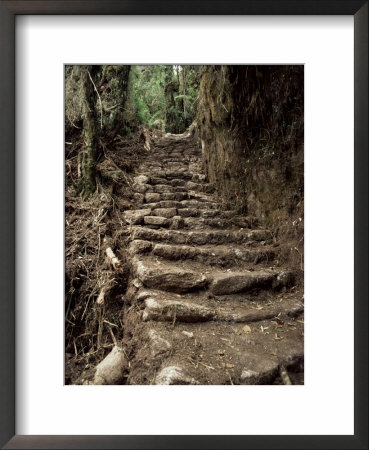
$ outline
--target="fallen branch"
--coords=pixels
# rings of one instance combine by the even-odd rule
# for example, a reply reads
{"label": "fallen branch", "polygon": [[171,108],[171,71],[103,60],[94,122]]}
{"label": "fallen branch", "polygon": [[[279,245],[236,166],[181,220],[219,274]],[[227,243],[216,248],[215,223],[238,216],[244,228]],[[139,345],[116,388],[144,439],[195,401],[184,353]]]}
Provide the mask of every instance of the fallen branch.
{"label": "fallen branch", "polygon": [[108,328],[112,338],[114,345],[117,346],[117,341],[110,325],[109,324]]}
{"label": "fallen branch", "polygon": [[115,279],[113,278],[114,279],[109,279],[103,286],[101,290],[97,299],[96,303],[101,306],[102,305],[105,303],[105,298],[111,289],[116,283]]}
{"label": "fallen branch", "polygon": [[105,323],[111,326],[119,328],[118,327],[118,325],[112,323],[107,320],[104,319],[104,323]]}
{"label": "fallen branch", "polygon": [[106,238],[105,237],[103,241],[106,246],[106,251],[105,249],[107,263],[114,268],[117,272],[121,273],[123,272],[122,267],[122,265],[120,261],[114,253],[111,247],[110,247]]}
{"label": "fallen branch", "polygon": [[113,110],[121,105],[119,103],[110,107],[104,107],[105,112],[106,111],[109,111]]}
{"label": "fallen branch", "polygon": [[96,302],[99,305],[103,305],[105,301],[106,290],[105,287],[103,287],[100,292]]}

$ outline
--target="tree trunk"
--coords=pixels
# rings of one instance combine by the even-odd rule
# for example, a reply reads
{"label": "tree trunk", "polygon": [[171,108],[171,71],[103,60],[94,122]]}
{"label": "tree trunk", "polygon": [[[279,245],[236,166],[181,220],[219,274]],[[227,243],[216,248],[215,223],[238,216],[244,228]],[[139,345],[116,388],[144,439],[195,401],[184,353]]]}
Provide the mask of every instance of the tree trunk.
{"label": "tree trunk", "polygon": [[96,188],[96,169],[97,147],[97,133],[96,100],[95,88],[93,82],[94,70],[94,66],[81,66],[81,73],[82,105],[84,147],[82,150],[81,171],[82,179],[82,197],[87,198],[93,194]]}
{"label": "tree trunk", "polygon": [[106,75],[107,79],[112,79],[116,80],[116,83],[114,93],[116,97],[116,104],[119,106],[112,111],[111,110],[108,122],[108,131],[114,135],[122,133],[122,130],[124,127],[125,122],[124,117],[124,109],[128,94],[129,75],[131,66],[127,65],[120,65],[118,66],[109,66]]}
{"label": "tree trunk", "polygon": [[164,70],[165,70],[165,87],[164,91],[165,99],[165,115],[166,131],[172,133],[178,133],[178,130],[176,118],[176,110],[175,95],[179,93],[179,85],[177,84],[177,80],[173,79],[173,70],[172,66],[166,66]]}
{"label": "tree trunk", "polygon": [[183,109],[185,120],[187,115],[186,112],[186,97],[185,99],[186,93],[186,66],[182,66],[182,73],[183,83],[182,87],[183,101]]}

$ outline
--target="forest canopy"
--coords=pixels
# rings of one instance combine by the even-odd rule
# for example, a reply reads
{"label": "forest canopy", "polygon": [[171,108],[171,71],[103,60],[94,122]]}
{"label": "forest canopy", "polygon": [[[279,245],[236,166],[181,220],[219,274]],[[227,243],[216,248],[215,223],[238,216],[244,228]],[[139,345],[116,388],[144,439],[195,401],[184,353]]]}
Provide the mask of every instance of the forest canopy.
{"label": "forest canopy", "polygon": [[94,92],[92,102],[96,109],[101,129],[105,131],[113,131],[119,122],[119,133],[123,136],[132,134],[141,124],[167,132],[176,133],[183,133],[191,123],[195,115],[198,98],[200,66],[163,65],[141,66],[102,66],[66,66],[65,74],[66,82],[66,132],[72,127],[81,128],[83,117],[83,102],[85,85],[83,73],[86,72]]}

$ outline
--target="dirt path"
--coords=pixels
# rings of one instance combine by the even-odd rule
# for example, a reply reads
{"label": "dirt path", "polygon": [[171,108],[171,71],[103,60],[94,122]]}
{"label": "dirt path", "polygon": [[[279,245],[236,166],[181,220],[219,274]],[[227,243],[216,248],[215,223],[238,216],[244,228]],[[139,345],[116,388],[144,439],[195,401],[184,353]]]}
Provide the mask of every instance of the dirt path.
{"label": "dirt path", "polygon": [[189,135],[169,135],[164,138],[141,164],[134,185],[136,209],[124,212],[124,218],[130,225],[131,239],[128,251],[131,268],[131,278],[125,298],[124,338],[123,343],[129,362],[128,384],[277,384],[303,384],[303,292],[294,285],[294,274],[280,264],[278,259],[279,247],[268,230],[249,227],[251,222],[232,211],[222,209],[202,171],[201,152]]}

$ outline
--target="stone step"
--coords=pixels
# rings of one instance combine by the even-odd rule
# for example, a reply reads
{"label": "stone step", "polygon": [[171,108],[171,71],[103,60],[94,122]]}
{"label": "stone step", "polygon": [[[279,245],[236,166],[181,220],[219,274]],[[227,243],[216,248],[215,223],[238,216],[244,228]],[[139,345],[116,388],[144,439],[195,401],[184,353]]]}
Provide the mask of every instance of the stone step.
{"label": "stone step", "polygon": [[152,185],[152,192],[156,192],[160,193],[165,192],[179,192],[183,191],[187,192],[192,191],[195,193],[199,192],[212,193],[214,192],[214,187],[211,183],[188,181],[184,179],[170,179],[158,177],[151,177],[145,184]]}
{"label": "stone step", "polygon": [[208,307],[193,303],[185,302],[177,300],[165,300],[149,297],[144,301],[145,307],[142,318],[145,321],[153,320],[162,321],[168,321],[172,322],[176,320],[183,322],[198,322],[211,320],[215,318],[215,311],[214,311]]}
{"label": "stone step", "polygon": [[151,178],[151,177],[158,178],[165,178],[166,174],[165,170],[161,167],[161,165],[156,167],[152,167],[145,165],[141,165],[139,168],[140,173]]}
{"label": "stone step", "polygon": [[149,208],[145,208],[147,209],[128,210],[124,211],[123,216],[126,222],[126,223],[134,225],[142,224],[145,216],[149,216],[151,213],[151,209]]}
{"label": "stone step", "polygon": [[[163,158],[158,162],[154,163],[155,167],[160,167],[164,170],[172,170],[176,171],[177,168],[181,169],[185,168],[194,167],[194,165],[201,168],[195,170],[201,170],[202,165],[201,158],[193,156],[184,156],[180,158]],[[141,165],[140,167],[145,167],[145,165]]]}
{"label": "stone step", "polygon": [[182,206],[181,202],[177,201],[169,200],[162,200],[156,204],[155,207],[156,208],[174,208],[178,209],[183,207]]}
{"label": "stone step", "polygon": [[168,227],[171,225],[171,220],[165,217],[156,216],[152,216],[146,215],[148,216],[144,216],[143,220],[145,225],[151,226],[155,228]]}
{"label": "stone step", "polygon": [[201,156],[189,153],[185,153],[179,156],[177,155],[173,155],[168,152],[169,153],[158,154],[154,154],[149,158],[145,161],[159,161],[165,164],[173,162],[173,163],[182,164],[187,162],[194,158],[198,159],[200,157],[201,160]]}
{"label": "stone step", "polygon": [[188,190],[187,190],[185,186],[172,186],[173,192],[179,192],[186,193],[187,196],[189,192]]}
{"label": "stone step", "polygon": [[176,264],[169,264],[147,256],[139,255],[135,255],[132,260],[133,273],[143,284],[146,288],[157,289],[179,293],[183,293],[208,288],[213,295],[226,295],[263,289],[272,289],[291,286],[295,280],[292,272],[281,270],[272,270],[268,269],[258,270],[250,270],[234,271],[206,270],[206,266],[189,262]]}
{"label": "stone step", "polygon": [[188,208],[182,208],[180,212],[180,215],[185,218],[186,217],[212,217],[221,216],[221,211],[218,209],[208,209]]}
{"label": "stone step", "polygon": [[133,184],[145,184],[149,183],[150,177],[147,176],[142,174],[139,174],[133,178]]}
{"label": "stone step", "polygon": [[164,172],[167,179],[187,179],[189,180],[193,178],[194,175],[195,174],[185,169],[182,170],[168,170]]}
{"label": "stone step", "polygon": [[167,170],[158,165],[154,167],[146,167],[140,166],[139,171],[144,175],[157,178],[165,178],[168,180],[175,179],[179,179],[190,180],[199,175],[197,172],[192,172],[185,169],[183,170]]}
{"label": "stone step", "polygon": [[[199,211],[198,216],[210,217],[214,217],[220,210],[216,208],[217,204],[213,202],[209,202],[206,197],[200,197],[195,201],[193,201],[189,204],[186,199],[181,201],[171,200],[157,200],[162,198],[161,194],[153,193],[147,193],[146,197],[148,201],[144,204],[142,208],[148,208],[152,209],[159,208],[169,208],[174,207],[178,209],[186,208],[190,208],[193,210],[197,209],[193,206],[198,206],[199,210],[208,209],[207,212],[211,209],[216,209],[216,213],[205,212]],[[229,217],[225,212],[221,212],[224,217]],[[189,215],[184,215],[187,217],[192,217]]]}
{"label": "stone step", "polygon": [[[212,217],[208,218],[199,216],[201,217],[190,217],[184,218],[184,228],[197,229],[211,228],[218,229],[228,229],[236,227],[237,228],[250,228],[250,224],[247,218],[237,216],[230,219],[225,218],[221,217]],[[182,210],[178,209],[178,214],[182,217]]]}
{"label": "stone step", "polygon": [[303,384],[303,378],[296,377],[303,369],[304,360],[303,325],[301,320],[286,316],[283,328],[277,326],[273,320],[251,322],[247,327],[242,323],[207,321],[194,323],[174,321],[163,322],[153,321],[146,322],[144,327],[138,329],[140,345],[130,362],[131,370],[126,384],[191,385],[231,385],[280,384],[278,380],[282,368],[288,371],[291,380],[297,379],[296,384]]}
{"label": "stone step", "polygon": [[239,267],[241,263],[247,263],[255,265],[263,262],[268,264],[275,259],[275,249],[270,247],[265,246],[257,248],[239,247],[222,245],[216,246],[196,246],[178,245],[156,244],[146,240],[132,240],[129,245],[128,250],[131,255],[152,253],[151,254],[170,261],[179,261],[192,260],[208,266],[215,266],[228,267],[235,266]]}
{"label": "stone step", "polygon": [[215,295],[226,295],[239,293],[257,289],[269,289],[279,287],[283,287],[283,282],[287,277],[286,284],[293,284],[293,275],[289,273],[285,278],[282,271],[282,280],[279,272],[264,270],[262,271],[238,271],[240,272],[233,271],[221,273],[219,272],[213,272],[211,278],[211,283],[208,289]]}
{"label": "stone step", "polygon": [[[142,194],[151,193],[166,194],[161,198],[164,200],[175,200],[179,201],[192,198],[197,199],[207,198],[210,200],[211,197],[201,194],[204,193],[208,193],[213,191],[213,186],[208,184],[200,184],[192,183],[197,186],[201,186],[203,187],[196,190],[191,190],[184,186],[173,186],[170,184],[159,184],[137,183],[132,184],[132,192]],[[180,198],[182,200],[177,200]]]}
{"label": "stone step", "polygon": [[185,186],[186,184],[186,180],[182,179],[174,179],[170,180],[167,180],[167,184],[168,183],[172,186],[176,187]]}
{"label": "stone step", "polygon": [[[151,204],[156,202],[160,202],[161,198],[161,195],[158,193],[150,192],[146,192],[148,193],[145,193],[144,199],[146,203]],[[155,207],[153,206],[151,205],[151,207]]]}
{"label": "stone step", "polygon": [[132,191],[136,193],[143,194],[144,194],[147,192],[153,192],[153,187],[150,185],[146,183],[134,183],[131,187]]}
{"label": "stone step", "polygon": [[197,181],[187,181],[184,179],[174,179],[166,180],[166,182],[173,186],[179,187],[180,186],[185,186],[189,189],[190,189],[189,186],[192,186],[188,184],[193,182],[196,184],[203,185],[203,184],[205,180],[205,176],[204,176],[200,178],[199,177],[198,175],[195,175],[195,180]]}
{"label": "stone step", "polygon": [[[153,191],[153,192],[161,194],[166,193],[173,193],[175,192],[175,188],[172,186],[168,184],[157,184],[152,187]],[[182,193],[186,195],[187,195],[187,192],[183,192],[183,189],[181,189]]]}
{"label": "stone step", "polygon": [[233,221],[228,219],[216,218],[192,217],[185,217],[184,220],[184,227],[195,230],[196,229],[212,228],[215,229],[230,229],[233,225]]}
{"label": "stone step", "polygon": [[205,275],[180,267],[171,266],[158,263],[154,260],[147,258],[143,261],[136,256],[132,260],[133,274],[141,281],[145,287],[153,289],[159,289],[179,293],[184,293],[200,289],[204,289],[208,284],[208,280]]}
{"label": "stone step", "polygon": [[[159,194],[166,193],[173,193],[177,192],[194,197],[198,197],[200,198],[204,196],[199,195],[199,193],[210,193],[214,191],[214,186],[209,184],[203,183],[197,183],[189,182],[185,184],[187,185],[181,186],[173,186],[168,182],[164,182],[164,184],[149,184],[144,186],[151,186],[150,192],[161,193]],[[156,178],[155,181],[158,181],[162,179]]]}
{"label": "stone step", "polygon": [[229,245],[213,246],[209,246],[205,247],[201,246],[174,245],[162,244],[158,243],[152,245],[152,254],[166,259],[175,261],[180,260],[194,260],[207,265],[227,266],[240,264],[240,262],[258,264],[261,262],[271,262],[275,257],[275,249],[268,247],[257,248],[237,247]]}
{"label": "stone step", "polygon": [[[153,187],[153,192],[157,192],[161,193],[160,190],[155,189],[166,189],[162,186],[170,186],[174,188],[171,192],[180,190],[188,192],[189,191],[210,193],[214,193],[214,185],[197,180],[195,181],[178,178],[169,179],[164,177],[152,177],[146,182]],[[162,192],[169,192],[165,190]]]}
{"label": "stone step", "polygon": [[191,323],[209,321],[222,321],[240,323],[250,323],[258,321],[267,320],[283,315],[284,316],[296,317],[303,312],[303,303],[294,297],[283,297],[277,302],[258,302],[257,305],[253,302],[234,300],[220,301],[194,296],[187,296],[183,300],[182,296],[175,297],[170,298],[167,292],[154,292],[143,300],[144,304],[143,321],[165,321],[174,322],[174,321]]}
{"label": "stone step", "polygon": [[184,218],[182,227],[190,228],[194,229],[207,227],[218,228],[230,228],[235,225],[239,227],[246,228],[250,227],[250,223],[249,219],[241,216],[235,216],[230,219],[225,219],[222,215],[230,216],[226,212],[222,212],[217,209],[209,209],[183,208],[183,203],[170,200],[164,201],[158,201],[160,198],[160,194],[154,193],[146,193],[144,197],[148,200],[157,200],[157,203],[148,203],[139,205],[143,207],[133,210],[128,210],[123,213],[125,219],[128,224],[137,225],[144,223],[143,216],[159,216],[169,218],[176,216]]}
{"label": "stone step", "polygon": [[191,155],[184,155],[180,157],[169,156],[161,159],[164,167],[172,167],[183,166],[181,167],[188,165],[194,158],[197,159],[198,157]]}
{"label": "stone step", "polygon": [[152,185],[170,184],[166,178],[154,177],[150,177],[149,181],[147,182]]}
{"label": "stone step", "polygon": [[191,191],[187,191],[188,199],[193,200],[203,201],[207,201],[214,204],[218,205],[219,208],[219,202],[216,201],[213,196],[208,194],[208,193],[198,191],[194,191],[190,190]]}
{"label": "stone step", "polygon": [[160,201],[181,201],[186,200],[188,199],[188,195],[187,192],[166,192],[159,194],[160,196]]}
{"label": "stone step", "polygon": [[188,181],[185,186],[188,191],[211,193],[214,193],[215,190],[214,185],[210,184],[211,183],[200,182]]}
{"label": "stone step", "polygon": [[[201,230],[210,228],[215,229],[230,229],[235,223],[235,219],[229,220],[230,219],[214,218],[192,217],[183,217],[181,213],[182,209],[170,208],[157,208],[155,203],[155,207],[133,210],[124,211],[124,217],[127,224],[138,225],[144,224],[149,225],[160,225],[158,220],[151,220],[153,219],[144,220],[144,217],[151,216],[159,216],[163,218],[170,219],[176,217],[176,220],[181,219],[181,226],[176,228],[196,230]],[[162,221],[164,226],[168,227],[172,225],[172,221],[167,219],[166,221]],[[247,224],[245,223],[245,229]]]}
{"label": "stone step", "polygon": [[160,216],[162,217],[171,218],[177,215],[177,209],[175,208],[155,208],[152,210],[152,214],[155,216]]}
{"label": "stone step", "polygon": [[[178,214],[184,218],[190,218],[196,217],[210,219],[228,219],[229,224],[237,226],[243,228],[251,228],[253,222],[252,218],[238,215],[236,211],[223,211],[219,209],[209,209],[187,208],[182,208],[180,209],[177,207]],[[211,226],[211,222],[210,221],[206,223]],[[213,226],[217,227],[217,223]],[[149,207],[149,205],[146,206]]]}
{"label": "stone step", "polygon": [[200,197],[200,196],[195,199],[182,200],[181,203],[182,207],[187,208],[209,209],[219,209],[219,203],[213,200],[211,200],[211,197],[204,195]]}
{"label": "stone step", "polygon": [[131,239],[137,239],[150,241],[165,242],[183,245],[218,245],[232,243],[250,243],[270,240],[272,236],[268,230],[237,230],[239,231],[221,230],[181,231],[173,230],[153,230],[136,226],[132,228]]}
{"label": "stone step", "polygon": [[167,193],[160,194],[152,192],[147,192],[144,197],[146,204],[144,204],[144,208],[169,207],[166,205],[173,205],[171,207],[181,208],[204,209],[219,209],[219,204],[213,201],[209,201],[209,197],[204,195],[195,197],[191,199],[189,194],[183,192]]}

